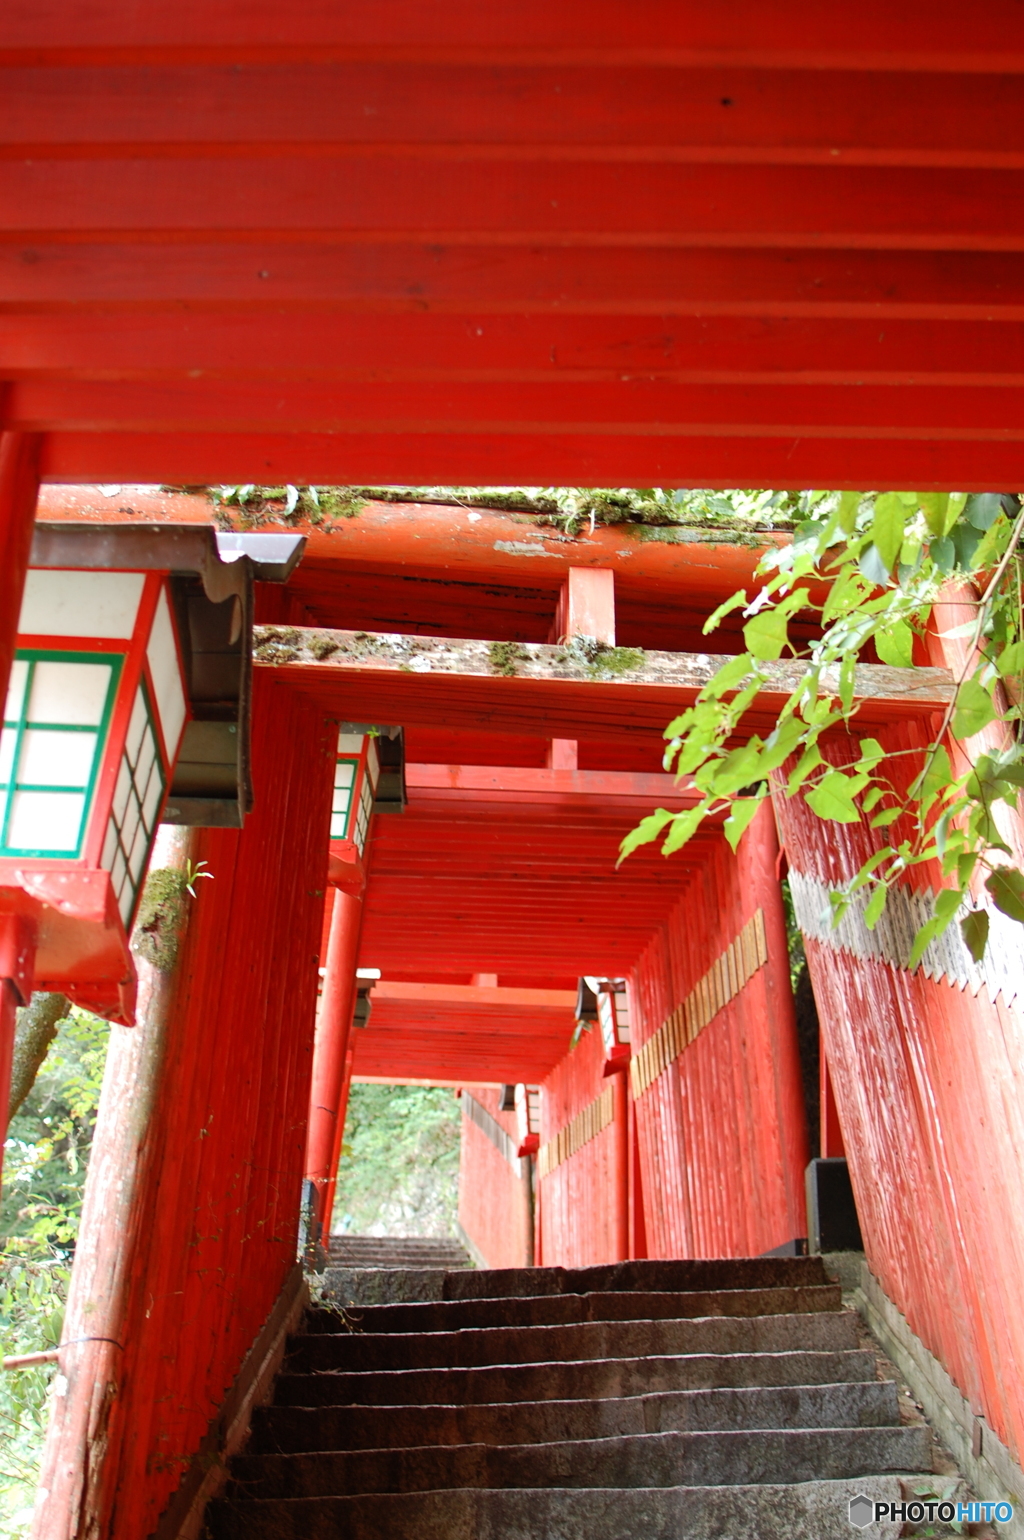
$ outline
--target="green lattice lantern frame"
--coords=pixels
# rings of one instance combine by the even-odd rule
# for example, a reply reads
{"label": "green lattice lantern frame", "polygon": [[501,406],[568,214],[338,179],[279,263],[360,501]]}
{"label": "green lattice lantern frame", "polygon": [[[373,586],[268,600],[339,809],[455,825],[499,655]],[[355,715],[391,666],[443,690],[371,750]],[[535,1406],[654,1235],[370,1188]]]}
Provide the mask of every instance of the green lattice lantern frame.
{"label": "green lattice lantern frame", "polygon": [[136,978],[129,938],[159,821],[239,826],[250,803],[248,752],[253,578],[284,582],[301,553],[302,537],[219,536],[210,526],[82,526],[39,524],[33,542],[0,738],[0,981],[9,980],[21,1001],[34,989],[56,989],[115,1021],[132,1024]]}

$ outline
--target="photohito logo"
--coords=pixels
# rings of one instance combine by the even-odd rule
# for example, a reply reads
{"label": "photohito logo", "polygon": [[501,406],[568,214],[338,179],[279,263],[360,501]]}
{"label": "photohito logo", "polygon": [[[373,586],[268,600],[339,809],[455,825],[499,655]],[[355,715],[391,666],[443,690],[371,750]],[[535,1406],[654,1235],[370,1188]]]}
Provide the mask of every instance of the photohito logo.
{"label": "photohito logo", "polygon": [[946,1523],[974,1523],[988,1522],[1007,1523],[1013,1518],[1013,1505],[1007,1501],[982,1501],[956,1502],[946,1499],[930,1498],[896,1502],[876,1502],[861,1492],[849,1500],[849,1517],[851,1524],[861,1529],[884,1520],[918,1523],[939,1521]]}

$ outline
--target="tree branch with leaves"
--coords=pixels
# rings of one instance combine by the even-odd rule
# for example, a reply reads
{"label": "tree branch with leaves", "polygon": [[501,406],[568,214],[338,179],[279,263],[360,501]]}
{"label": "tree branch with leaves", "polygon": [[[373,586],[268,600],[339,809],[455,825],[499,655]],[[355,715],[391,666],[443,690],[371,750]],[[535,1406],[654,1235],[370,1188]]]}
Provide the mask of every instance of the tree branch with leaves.
{"label": "tree branch with leaves", "polygon": [[[909,962],[914,967],[931,941],[958,917],[970,954],[980,961],[988,940],[989,914],[971,900],[983,885],[996,909],[1024,924],[1024,877],[1001,822],[1000,805],[1016,811],[1024,781],[1024,750],[1019,731],[1024,653],[1021,608],[1024,513],[1019,494],[809,492],[800,495],[802,518],[788,544],[764,552],[754,574],[763,580],[754,595],[739,590],[707,619],[705,635],[736,609],[742,611],[745,651],[728,661],[666,730],[665,766],[700,794],[699,803],[682,811],[656,810],[622,841],[621,856],[659,837],[666,856],[686,844],[709,818],[724,818],[724,834],[734,848],[767,795],[801,796],[821,820],[892,832],[852,878],[830,895],[836,924],[862,889],[868,928],[878,924],[891,891],[913,869],[934,861],[943,875],[933,915],[915,936]],[[909,668],[951,583],[974,589],[974,616],[942,637],[966,639],[965,657],[950,706],[909,782],[893,778],[891,753],[872,737],[856,738],[857,754],[850,764],[830,764],[823,750],[829,735],[856,731],[855,666],[870,646],[883,663]],[[744,733],[743,719],[770,678],[768,666],[786,654],[803,662],[803,673],[766,738]],[[998,742],[955,771],[948,741],[970,739],[996,724]],[[796,615],[817,625],[817,639],[797,644],[789,631]]]}

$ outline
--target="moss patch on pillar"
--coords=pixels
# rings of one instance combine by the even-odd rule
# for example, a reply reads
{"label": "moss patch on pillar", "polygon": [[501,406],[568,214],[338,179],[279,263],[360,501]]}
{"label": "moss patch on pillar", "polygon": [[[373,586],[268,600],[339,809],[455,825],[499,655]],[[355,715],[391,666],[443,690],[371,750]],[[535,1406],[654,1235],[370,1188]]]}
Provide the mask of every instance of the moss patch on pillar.
{"label": "moss patch on pillar", "polygon": [[162,868],[149,872],[140,903],[132,940],[132,949],[162,972],[169,973],[176,964],[184,919],[188,877],[185,872],[174,868]]}

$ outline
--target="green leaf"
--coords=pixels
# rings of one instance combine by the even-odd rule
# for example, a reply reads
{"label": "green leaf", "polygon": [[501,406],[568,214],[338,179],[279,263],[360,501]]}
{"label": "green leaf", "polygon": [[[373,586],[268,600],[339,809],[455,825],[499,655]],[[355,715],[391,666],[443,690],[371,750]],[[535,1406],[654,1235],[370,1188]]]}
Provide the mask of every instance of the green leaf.
{"label": "green leaf", "polygon": [[878,654],[884,663],[898,667],[911,667],[913,663],[913,652],[914,634],[910,626],[904,621],[896,621],[891,625],[875,633],[875,643]]}
{"label": "green leaf", "polygon": [[858,511],[864,494],[858,491],[843,491],[840,495],[838,511],[838,522],[844,533],[848,535],[852,534],[855,528]]}
{"label": "green leaf", "polygon": [[996,659],[996,666],[1001,676],[1005,678],[1024,672],[1024,641],[1018,641],[1006,647]]}
{"label": "green leaf", "polygon": [[776,609],[761,612],[753,617],[743,629],[744,641],[749,653],[758,660],[777,660],[788,643],[788,626],[786,616]]}
{"label": "green leaf", "polygon": [[787,780],[787,794],[791,796],[795,793],[806,778],[820,765],[825,762],[822,755],[816,744],[812,744],[806,750]]}
{"label": "green leaf", "polygon": [[745,590],[740,590],[717,607],[708,618],[702,629],[705,635],[716,629],[721,620],[734,610],[747,604],[747,595]]}
{"label": "green leaf", "polygon": [[839,674],[839,696],[842,709],[846,714],[852,711],[855,685],[856,655],[851,653],[841,659]]}
{"label": "green leaf", "polygon": [[925,492],[919,494],[919,505],[924,513],[927,526],[932,536],[939,538],[947,533],[947,516],[950,498],[949,493]]}
{"label": "green leaf", "polygon": [[964,681],[957,692],[956,705],[952,720],[953,735],[961,739],[968,738],[980,732],[997,717],[990,694],[982,685],[975,674]]}
{"label": "green leaf", "polygon": [[934,799],[953,784],[954,776],[948,753],[944,746],[940,745],[933,750],[923,772],[912,784],[909,790],[909,796],[919,798],[925,810],[930,806]]}
{"label": "green leaf", "polygon": [[791,716],[779,722],[768,738],[761,757],[760,769],[764,774],[779,767],[793,753],[803,737],[805,730],[804,725],[796,716]]}
{"label": "green leaf", "polygon": [[652,841],[658,837],[662,830],[678,814],[662,808],[642,819],[638,826],[629,832],[621,842],[618,864],[641,845]]}
{"label": "green leaf", "polygon": [[964,942],[973,959],[980,963],[983,958],[987,944],[990,924],[988,912],[983,909],[969,912],[961,921],[960,928]]}
{"label": "green leaf", "polygon": [[746,744],[729,752],[714,765],[714,773],[707,781],[695,776],[702,789],[713,790],[716,796],[729,796],[739,792],[761,777],[764,773],[760,764],[762,744],[755,736]]}
{"label": "green leaf", "polygon": [[936,567],[943,573],[948,575],[952,572],[956,561],[956,551],[952,540],[947,536],[940,539],[933,540],[930,545],[929,554]]}
{"label": "green leaf", "polygon": [[864,919],[868,929],[873,930],[884,910],[888,892],[886,884],[879,882],[864,911]]}
{"label": "green leaf", "polygon": [[738,655],[722,666],[704,687],[702,694],[712,699],[716,699],[737,688],[751,671],[752,661],[749,653],[745,652]]}
{"label": "green leaf", "polygon": [[676,814],[674,820],[662,847],[662,855],[667,856],[681,848],[694,834],[705,817],[709,804],[706,800],[695,808],[688,811]]}
{"label": "green leaf", "polygon": [[[1000,515],[1002,511],[1001,494],[995,493],[972,494],[966,501],[965,518],[978,531],[987,531]],[[944,530],[939,532],[944,534],[948,531]]]}
{"label": "green leaf", "polygon": [[942,927],[937,919],[932,919],[920,928],[915,937],[908,962],[908,967],[911,971],[919,964],[929,944]]}
{"label": "green leaf", "polygon": [[903,540],[906,517],[906,506],[896,493],[884,493],[876,498],[870,529],[870,534],[888,576],[899,554]]}
{"label": "green leaf", "polygon": [[806,802],[817,815],[827,820],[845,823],[861,822],[861,815],[853,801],[853,788],[851,779],[838,770],[831,770],[822,780],[806,794]]}
{"label": "green leaf", "polygon": [[884,588],[888,582],[890,569],[884,562],[877,546],[873,543],[866,546],[860,556],[858,565],[860,573],[875,587]]}
{"label": "green leaf", "polygon": [[733,800],[731,811],[723,826],[723,831],[732,849],[735,853],[740,839],[759,809],[764,797],[744,797]]}
{"label": "green leaf", "polygon": [[1012,919],[1024,924],[1024,873],[1013,867],[998,867],[988,878],[985,885],[998,909]]}
{"label": "green leaf", "polygon": [[857,764],[857,769],[872,769],[885,758],[885,751],[881,744],[875,739],[868,737],[860,740],[860,757]]}
{"label": "green leaf", "polygon": [[900,807],[884,809],[869,820],[871,828],[887,827],[892,824],[901,816],[902,810]]}

